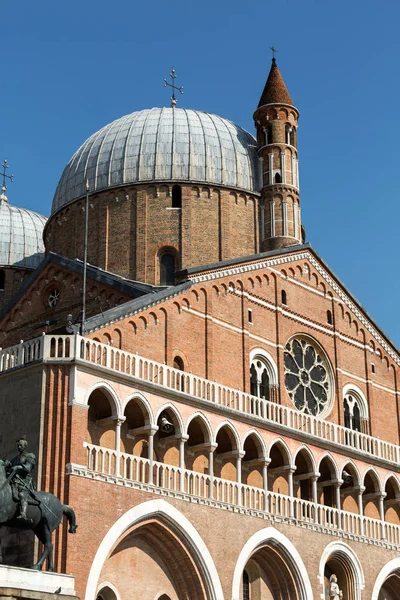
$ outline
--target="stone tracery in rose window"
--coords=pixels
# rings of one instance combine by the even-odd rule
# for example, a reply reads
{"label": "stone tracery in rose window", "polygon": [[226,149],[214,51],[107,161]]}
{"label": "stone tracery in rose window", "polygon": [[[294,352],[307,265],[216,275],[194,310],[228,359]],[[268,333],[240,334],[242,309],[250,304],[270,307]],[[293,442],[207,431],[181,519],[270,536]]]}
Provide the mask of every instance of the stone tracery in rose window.
{"label": "stone tracery in rose window", "polygon": [[298,411],[315,416],[320,416],[328,411],[330,406],[333,392],[332,387],[331,368],[325,356],[310,339],[299,337],[295,337],[287,342],[285,347],[284,358],[285,385],[289,396]]}

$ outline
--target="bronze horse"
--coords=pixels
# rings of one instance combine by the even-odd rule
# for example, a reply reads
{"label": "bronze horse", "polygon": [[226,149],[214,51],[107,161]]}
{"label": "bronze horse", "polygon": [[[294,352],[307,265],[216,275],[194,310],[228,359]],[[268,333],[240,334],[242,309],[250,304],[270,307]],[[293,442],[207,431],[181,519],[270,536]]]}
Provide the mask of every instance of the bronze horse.
{"label": "bronze horse", "polygon": [[56,496],[48,492],[35,491],[31,493],[27,513],[27,520],[21,520],[17,519],[19,510],[18,505],[13,499],[11,487],[6,474],[4,462],[0,460],[0,525],[5,525],[22,529],[32,530],[44,547],[43,553],[39,560],[32,568],[37,570],[41,570],[47,557],[48,565],[48,571],[54,571],[53,554],[52,533],[60,524],[64,515],[67,517],[69,524],[69,533],[76,533],[77,526],[75,514],[72,508],[61,503]]}

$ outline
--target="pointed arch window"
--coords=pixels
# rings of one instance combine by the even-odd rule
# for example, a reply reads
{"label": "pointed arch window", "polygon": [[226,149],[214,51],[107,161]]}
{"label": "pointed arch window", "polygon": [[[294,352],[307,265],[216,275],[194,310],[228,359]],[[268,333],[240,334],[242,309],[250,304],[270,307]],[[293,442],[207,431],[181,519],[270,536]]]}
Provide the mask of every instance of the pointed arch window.
{"label": "pointed arch window", "polygon": [[288,124],[286,124],[285,129],[285,141],[287,145],[291,145],[291,139],[292,127]]}
{"label": "pointed arch window", "polygon": [[274,183],[277,184],[278,184],[282,182],[282,180],[281,176],[279,172],[277,172],[276,174],[275,172]]}
{"label": "pointed arch window", "polygon": [[250,392],[252,396],[256,396],[259,398],[263,398],[266,400],[271,400],[271,381],[270,370],[265,360],[258,357],[253,360],[250,369]]}
{"label": "pointed arch window", "polygon": [[344,426],[352,430],[367,433],[368,433],[369,429],[368,409],[365,400],[358,394],[354,391],[349,391],[344,397],[343,404],[344,402]]}

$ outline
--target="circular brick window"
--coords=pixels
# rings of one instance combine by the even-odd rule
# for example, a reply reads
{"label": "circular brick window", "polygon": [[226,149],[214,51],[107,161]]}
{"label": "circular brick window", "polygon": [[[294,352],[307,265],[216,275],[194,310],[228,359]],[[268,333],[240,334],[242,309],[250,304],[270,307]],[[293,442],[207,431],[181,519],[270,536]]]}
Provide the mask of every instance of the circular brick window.
{"label": "circular brick window", "polygon": [[296,336],[288,341],[285,347],[284,360],[285,386],[289,396],[296,409],[306,414],[322,417],[329,413],[333,398],[333,375],[330,363],[324,352],[314,341],[302,336]]}
{"label": "circular brick window", "polygon": [[54,308],[57,304],[59,300],[60,296],[60,292],[57,288],[53,288],[48,294],[47,299],[47,303],[49,307]]}

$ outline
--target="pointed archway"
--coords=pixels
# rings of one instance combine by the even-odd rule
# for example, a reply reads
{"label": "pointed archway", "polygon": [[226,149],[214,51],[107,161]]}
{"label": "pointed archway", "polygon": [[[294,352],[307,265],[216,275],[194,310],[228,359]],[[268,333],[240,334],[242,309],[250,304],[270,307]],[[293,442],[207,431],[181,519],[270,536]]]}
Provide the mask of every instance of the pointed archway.
{"label": "pointed archway", "polygon": [[157,571],[158,581],[165,585],[166,595],[184,600],[223,600],[222,589],[217,572],[209,551],[194,527],[182,513],[164,500],[153,500],[139,505],[131,509],[117,520],[103,539],[93,560],[88,579],[85,600],[95,600],[103,579],[112,580],[113,575],[124,562],[132,562],[132,557],[142,562],[140,566],[129,571],[129,581],[123,581],[123,585],[129,585],[130,589],[138,591],[141,599],[140,589],[134,587],[140,580],[140,568],[148,569],[152,564]]}
{"label": "pointed archway", "polygon": [[259,531],[250,538],[241,551],[235,568],[232,592],[232,600],[242,600],[246,598],[247,586],[251,586],[249,597],[262,591],[264,597],[270,600],[313,600],[313,594],[308,574],[300,555],[295,547],[285,535],[272,527],[268,527]]}

